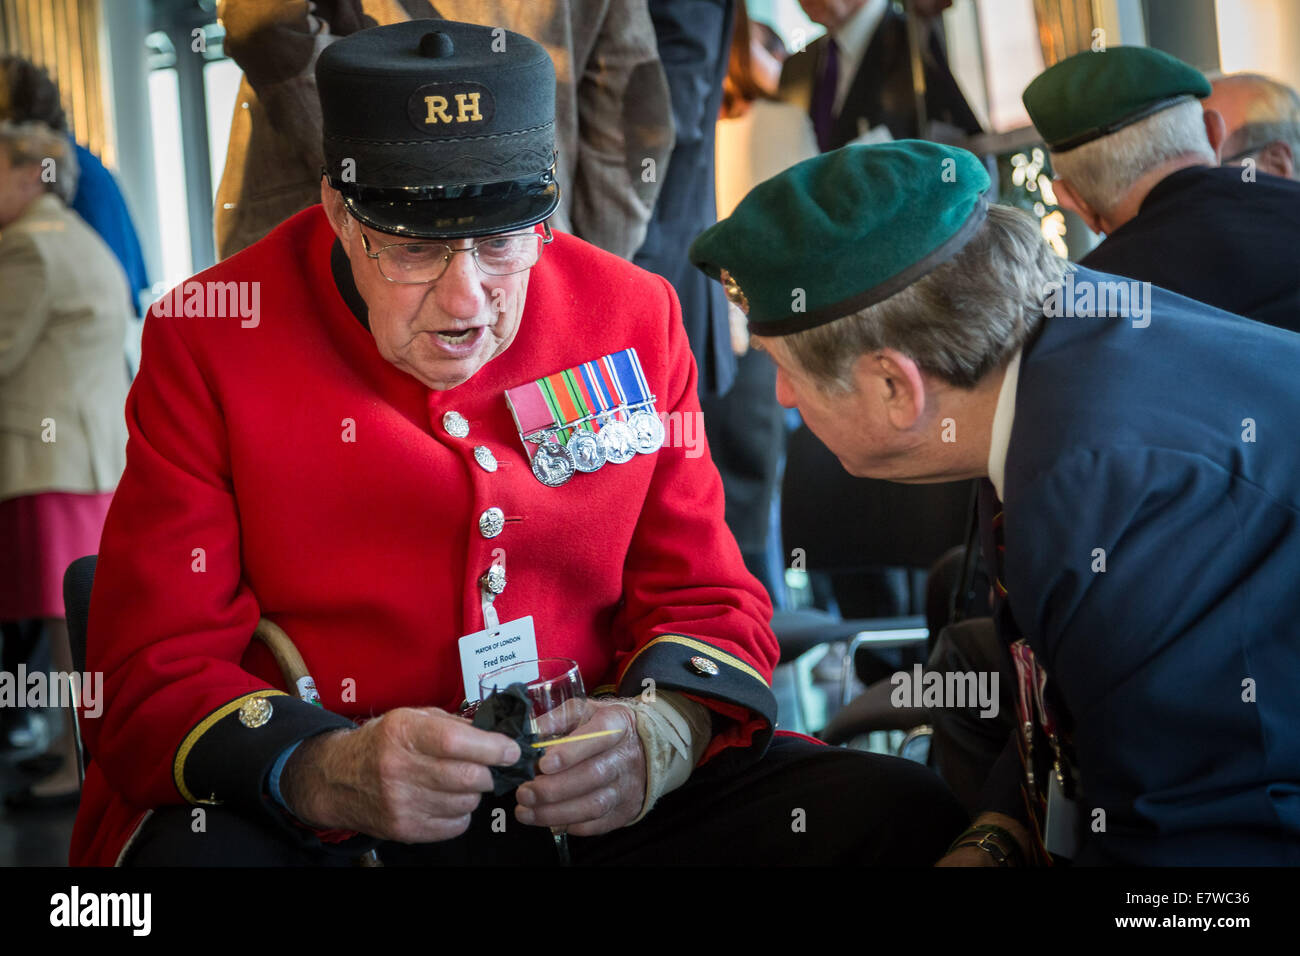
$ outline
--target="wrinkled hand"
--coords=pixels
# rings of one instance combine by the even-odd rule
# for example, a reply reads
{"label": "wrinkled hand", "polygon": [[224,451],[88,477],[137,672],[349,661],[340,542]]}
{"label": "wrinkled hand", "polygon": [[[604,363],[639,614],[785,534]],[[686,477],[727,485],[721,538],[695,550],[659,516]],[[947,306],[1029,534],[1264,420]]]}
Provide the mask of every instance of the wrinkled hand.
{"label": "wrinkled hand", "polygon": [[571,735],[615,729],[623,732],[548,748],[538,766],[540,776],[518,788],[516,817],[523,824],[551,827],[584,837],[605,833],[628,824],[639,815],[645,798],[647,763],[632,709],[617,700],[584,700],[585,715]]}
{"label": "wrinkled hand", "polygon": [[489,766],[510,765],[519,759],[519,745],[503,735],[474,728],[468,721],[436,708],[398,708],[353,730],[335,731],[303,742],[286,763],[281,779],[281,793],[294,815],[318,828],[354,830],[383,839],[411,843],[436,842],[464,834],[483,793],[493,789]]}

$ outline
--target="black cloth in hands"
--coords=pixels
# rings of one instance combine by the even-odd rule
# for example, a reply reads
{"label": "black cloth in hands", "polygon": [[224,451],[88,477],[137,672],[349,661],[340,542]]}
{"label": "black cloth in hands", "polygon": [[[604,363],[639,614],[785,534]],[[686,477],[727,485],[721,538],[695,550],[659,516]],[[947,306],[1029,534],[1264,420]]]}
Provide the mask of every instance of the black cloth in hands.
{"label": "black cloth in hands", "polygon": [[476,728],[503,734],[516,741],[520,747],[521,757],[513,765],[501,767],[495,766],[489,768],[493,779],[495,795],[499,796],[512,791],[524,782],[534,779],[541,751],[531,745],[537,740],[537,735],[531,732],[530,704],[524,684],[514,683],[502,690],[495,691],[478,706],[472,721]]}

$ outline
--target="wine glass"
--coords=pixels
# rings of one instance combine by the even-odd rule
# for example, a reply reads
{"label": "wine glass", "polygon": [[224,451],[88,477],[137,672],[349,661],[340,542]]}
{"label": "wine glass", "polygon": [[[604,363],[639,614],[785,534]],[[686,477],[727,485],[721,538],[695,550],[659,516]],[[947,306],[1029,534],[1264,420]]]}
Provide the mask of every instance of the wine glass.
{"label": "wine glass", "polygon": [[[519,662],[484,673],[479,680],[480,700],[484,700],[496,691],[514,684],[523,684],[530,703],[530,730],[542,741],[558,739],[570,735],[585,717],[585,692],[578,664],[568,658],[544,658]],[[570,864],[567,833],[551,828],[561,866]]]}

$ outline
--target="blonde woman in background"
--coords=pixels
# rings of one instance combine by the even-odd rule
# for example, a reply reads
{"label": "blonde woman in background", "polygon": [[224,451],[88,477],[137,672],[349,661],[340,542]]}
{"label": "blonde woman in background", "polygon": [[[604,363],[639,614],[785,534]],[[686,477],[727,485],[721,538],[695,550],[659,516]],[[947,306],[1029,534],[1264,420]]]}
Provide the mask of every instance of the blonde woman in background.
{"label": "blonde woman in background", "polygon": [[728,217],[745,194],[756,185],[792,165],[819,153],[811,121],[804,110],[775,98],[786,51],[780,38],[769,25],[749,19],[743,1],[738,4],[728,73],[725,80],[722,110],[716,130],[717,208],[719,219]]}
{"label": "blonde woman in background", "polygon": [[[75,191],[77,171],[69,139],[42,122],[0,123],[0,358],[0,621],[43,620],[50,639],[53,670],[72,671],[62,591],[62,576],[70,561],[96,551],[112,492],[124,468],[126,433],[123,409],[127,390],[124,344],[131,300],[120,264],[104,241],[65,204]],[[5,802],[15,809],[75,806],[78,790],[76,754],[67,716],[50,753],[55,771],[32,786],[10,794]]]}

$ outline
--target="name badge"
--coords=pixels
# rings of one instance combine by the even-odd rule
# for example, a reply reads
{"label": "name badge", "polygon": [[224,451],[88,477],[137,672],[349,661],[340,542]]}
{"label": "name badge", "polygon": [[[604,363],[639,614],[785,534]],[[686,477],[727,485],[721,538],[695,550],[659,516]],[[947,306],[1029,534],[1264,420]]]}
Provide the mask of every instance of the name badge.
{"label": "name badge", "polygon": [[1049,772],[1050,778],[1044,839],[1044,846],[1051,854],[1072,860],[1078,852],[1078,806],[1076,801],[1065,796],[1056,772]]}
{"label": "name badge", "polygon": [[[538,657],[533,618],[529,616],[503,623],[460,638],[458,642],[466,701],[474,702],[480,700],[479,681],[483,674],[493,670],[526,661],[536,661]],[[534,680],[539,676],[534,662],[531,671],[526,668],[519,671],[516,680],[522,682]]]}

